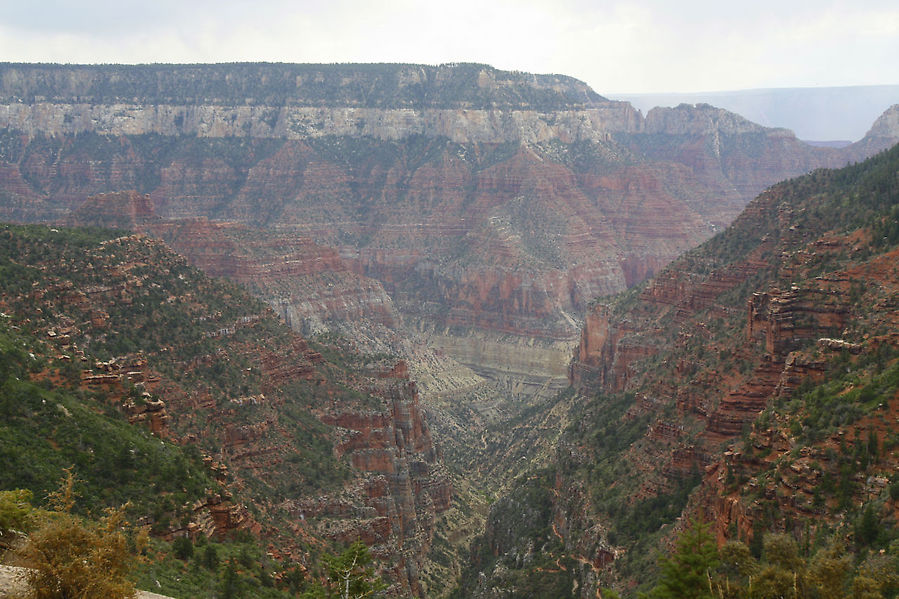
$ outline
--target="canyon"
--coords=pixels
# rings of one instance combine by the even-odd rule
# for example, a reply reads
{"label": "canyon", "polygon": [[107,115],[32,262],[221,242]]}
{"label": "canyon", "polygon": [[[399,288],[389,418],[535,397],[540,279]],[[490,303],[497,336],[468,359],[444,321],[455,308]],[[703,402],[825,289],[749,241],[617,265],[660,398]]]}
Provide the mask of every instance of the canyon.
{"label": "canyon", "polygon": [[[649,282],[591,306],[570,375],[576,399],[558,404],[572,423],[558,440],[555,454],[509,488],[505,506],[492,510],[473,566],[463,578],[465,596],[486,597],[527,587],[541,568],[547,585],[579,591],[589,597],[602,585],[631,594],[643,589],[653,547],[668,552],[693,517],[709,523],[719,545],[740,540],[761,550],[763,535],[773,531],[820,546],[827,539],[859,548],[858,523],[864,513],[880,514],[887,522],[896,513],[895,472],[895,412],[899,398],[896,374],[897,337],[896,200],[897,147],[862,164],[835,171],[819,171],[772,187],[753,200],[725,233],[684,254]],[[527,526],[516,522],[516,511],[531,514]]]}
{"label": "canyon", "polygon": [[[572,78],[503,72],[484,65],[207,65],[77,66],[0,64],[0,220],[114,228],[139,233],[126,244],[165,244],[204,272],[236,282],[267,304],[265,331],[275,314],[295,332],[278,347],[247,344],[196,357],[187,372],[206,372],[224,352],[263,374],[257,393],[224,393],[234,405],[204,424],[189,414],[196,409],[214,410],[213,396],[174,385],[149,389],[161,397],[130,407],[132,420],[162,435],[171,427],[197,439],[216,437],[224,459],[210,464],[251,486],[267,468],[288,468],[277,443],[282,396],[296,385],[315,387],[312,412],[333,441],[333,455],[361,475],[329,495],[299,494],[270,507],[295,519],[289,534],[301,539],[366,540],[405,593],[442,597],[438,581],[461,575],[468,544],[487,520],[481,566],[504,554],[520,567],[541,551],[520,544],[514,529],[545,523],[557,551],[541,568],[577,573],[582,595],[595,591],[609,567],[626,554],[579,472],[603,461],[600,450],[571,434],[607,417],[591,398],[598,393],[617,397],[622,431],[646,430],[647,442],[621,448],[629,463],[626,506],[682,492],[686,480],[716,468],[716,447],[744,431],[770,403],[821,371],[820,358],[795,351],[818,338],[841,339],[849,308],[838,301],[846,282],[786,284],[762,289],[741,304],[729,300],[773,271],[771,255],[796,255],[795,282],[805,281],[801,256],[854,251],[845,239],[806,238],[811,228],[777,191],[751,199],[778,181],[862,160],[899,141],[899,105],[887,110],[861,141],[841,149],[812,147],[785,130],[765,128],[707,104],[654,109],[644,115],[625,102],[609,101]],[[260,524],[225,497],[210,497],[198,502],[195,526],[213,534],[218,522],[260,532]],[[721,265],[703,253],[668,263],[736,221],[741,258]],[[100,328],[114,311],[85,290],[65,290]],[[326,383],[334,347],[365,364],[354,374]],[[750,509],[736,509],[716,530],[751,530]],[[255,323],[261,309],[215,329],[225,339]],[[741,462],[735,454],[719,469],[756,477],[757,460]],[[123,374],[110,371],[86,373],[85,385],[99,386]],[[716,359],[665,354],[672,344]],[[237,422],[244,405],[258,406],[252,424]],[[431,557],[450,544],[449,559],[437,566]],[[738,344],[723,331],[737,327],[747,342]],[[479,588],[505,576],[499,567]],[[538,471],[544,464],[558,469],[553,477]],[[529,522],[509,525],[516,511]],[[113,291],[128,300],[141,291]],[[370,405],[338,386],[366,395]]]}
{"label": "canyon", "polygon": [[[450,509],[453,488],[421,408],[418,391],[403,362],[384,357],[355,364],[360,356],[348,348],[314,346],[282,324],[272,310],[239,287],[208,278],[158,240],[137,233],[115,238],[114,232],[74,241],[66,230],[5,227],[0,232],[0,268],[12,263],[43,282],[34,286],[5,280],[1,303],[3,332],[28,330],[30,359],[45,365],[31,373],[30,380],[70,392],[97,413],[112,411],[133,427],[148,431],[153,444],[168,452],[191,451],[195,462],[165,473],[177,490],[157,489],[159,482],[145,481],[135,502],[159,501],[150,513],[139,513],[140,523],[164,539],[224,539],[235,533],[256,535],[276,559],[305,573],[327,545],[364,539],[399,593],[422,596],[428,556],[439,516]],[[143,451],[119,445],[107,456],[77,402],[54,416],[71,421],[33,433],[36,443],[48,443],[58,451],[72,442],[105,461],[125,452],[110,472],[104,462],[88,467],[78,458],[79,475],[87,479],[102,474],[115,478],[129,464],[143,465]],[[3,425],[25,430],[44,416],[9,414]],[[21,464],[17,468],[33,476],[47,465]]]}
{"label": "canyon", "polygon": [[[840,150],[807,146],[786,130],[764,128],[726,111],[705,105],[653,109],[645,117],[625,102],[609,101],[573,78],[503,72],[484,65],[225,65],[109,67],[7,64],[0,66],[0,217],[9,220],[100,224],[106,213],[81,204],[98,193],[133,190],[149,196],[154,215],[164,220],[208,219],[214,235],[233,222],[275,234],[266,244],[284,246],[284,256],[261,259],[281,290],[259,290],[295,326],[323,330],[325,320],[345,322],[371,308],[379,325],[403,324],[429,346],[490,378],[506,372],[562,382],[588,302],[643,281],[679,254],[726,226],[750,199],[771,183],[824,166],[840,166],[888,147],[896,138],[896,124],[885,117],[863,141]],[[334,268],[328,296],[299,299],[292,277],[308,277],[274,262],[304,250]],[[191,235],[204,236],[197,225],[167,228],[167,241],[182,252],[198,244]],[[253,279],[223,258],[215,274]],[[204,269],[216,245],[207,244]]]}

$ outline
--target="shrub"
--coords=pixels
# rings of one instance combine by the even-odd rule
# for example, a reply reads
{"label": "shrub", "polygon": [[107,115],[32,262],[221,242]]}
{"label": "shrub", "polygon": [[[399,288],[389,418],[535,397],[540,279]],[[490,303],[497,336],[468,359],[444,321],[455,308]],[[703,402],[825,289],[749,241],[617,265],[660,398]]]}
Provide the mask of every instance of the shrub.
{"label": "shrub", "polygon": [[128,547],[133,543],[140,548],[146,540],[142,533],[133,538],[125,532],[127,524],[124,519],[124,509],[108,509],[98,522],[85,521],[70,513],[74,502],[72,490],[74,478],[69,471],[61,491],[51,496],[56,511],[45,514],[43,520],[22,548],[20,554],[30,569],[25,576],[29,587],[27,596],[32,599],[62,599],[73,597],[84,599],[107,599],[111,597],[133,597],[136,589],[128,577],[136,560]]}
{"label": "shrub", "polygon": [[33,526],[34,513],[30,501],[33,494],[27,490],[18,489],[10,491],[0,491],[0,549],[7,547],[21,534],[28,531]]}

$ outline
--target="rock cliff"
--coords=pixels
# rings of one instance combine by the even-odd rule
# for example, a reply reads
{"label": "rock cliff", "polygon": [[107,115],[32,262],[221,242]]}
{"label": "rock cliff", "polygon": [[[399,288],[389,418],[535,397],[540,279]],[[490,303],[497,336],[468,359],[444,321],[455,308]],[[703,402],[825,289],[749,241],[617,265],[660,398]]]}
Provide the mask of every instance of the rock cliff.
{"label": "rock cliff", "polygon": [[15,103],[0,105],[0,126],[22,131],[29,135],[76,135],[86,133],[116,136],[154,134],[178,136],[267,138],[293,140],[331,136],[367,136],[384,141],[399,140],[412,136],[445,137],[456,143],[538,143],[556,140],[566,142],[603,140],[612,132],[635,132],[641,125],[639,113],[627,103],[608,101],[602,107],[546,112],[534,110],[403,108],[236,106],[137,105],[121,103],[99,106],[92,104],[38,102],[30,105]]}
{"label": "rock cliff", "polygon": [[899,104],[894,104],[881,115],[875,122],[862,140],[852,145],[850,150],[853,160],[859,161],[878,152],[895,143],[896,138],[899,133]]}
{"label": "rock cliff", "polygon": [[[658,526],[683,506],[692,476],[715,463],[714,448],[757,416],[768,395],[818,371],[814,359],[791,359],[791,352],[817,335],[836,338],[845,314],[813,285],[794,288],[788,271],[772,265],[772,256],[806,247],[812,211],[791,213],[783,190],[765,195],[743,213],[741,234],[725,236],[726,262],[695,254],[665,271],[668,262],[729,224],[752,197],[777,180],[857,159],[891,144],[890,116],[864,141],[844,150],[808,147],[786,131],[763,128],[706,104],[653,111],[645,117],[625,103],[609,102],[573,79],[500,72],[481,65],[256,65],[109,67],[1,65],[0,75],[0,217],[20,221],[99,222],[159,236],[210,272],[227,276],[250,287],[298,331],[318,332],[351,321],[354,342],[405,356],[416,378],[431,364],[443,369],[423,386],[445,439],[463,439],[450,453],[468,466],[477,450],[491,455],[479,476],[504,482],[527,468],[529,446],[549,460],[550,446],[571,425],[585,437],[561,443],[559,475],[540,480],[541,513],[551,518],[533,539],[555,543],[545,570],[577,572],[585,594],[619,550],[627,528]],[[315,415],[338,435],[341,458],[366,475],[321,499],[282,503],[304,518],[291,529],[296,538],[364,536],[398,559],[397,576],[414,591],[436,510],[448,493],[419,425],[414,390],[396,380],[385,388],[362,377],[345,385],[371,399],[371,405],[343,411],[338,404]],[[234,416],[283,385],[311,387],[320,407],[341,393],[315,378],[329,371],[309,347],[291,346],[234,361],[241,368],[259,368],[268,382],[234,397]],[[271,444],[279,422],[260,417],[217,433],[240,476],[304,463],[301,455],[281,456]],[[193,408],[214,409],[215,394],[201,386],[190,394],[174,388],[165,406],[170,429]],[[660,272],[657,280],[602,308],[590,301],[628,288]],[[190,374],[213,371],[222,356],[207,352],[190,363]],[[584,395],[547,401],[567,374]],[[216,333],[230,338],[249,323],[219,320]],[[570,470],[589,469],[589,482],[575,491]],[[607,403],[584,407],[583,396],[600,390]],[[524,564],[534,553],[524,545],[507,556]],[[746,290],[764,280],[763,296],[750,303]],[[610,465],[597,457],[613,450],[628,458]],[[507,553],[509,538],[496,534],[493,552]],[[730,329],[756,342],[733,344]],[[579,345],[579,359],[568,369],[569,351]],[[610,499],[597,501],[596,486],[607,488]],[[97,310],[89,319],[102,324],[109,315]]]}
{"label": "rock cliff", "polygon": [[[590,597],[598,582],[629,591],[640,584],[649,546],[666,546],[692,515],[713,522],[718,540],[760,541],[766,531],[785,532],[799,539],[850,536],[863,512],[895,514],[895,492],[887,492],[896,458],[892,443],[881,448],[880,440],[895,435],[897,316],[896,243],[896,178],[899,148],[895,147],[863,163],[835,171],[820,171],[774,186],[754,200],[728,230],[676,260],[650,282],[590,308],[570,378],[581,393],[567,417],[574,423],[562,436],[554,459],[512,486],[507,500],[520,502],[519,510],[544,509],[529,532],[507,534],[505,504],[494,507],[483,542],[493,542],[493,557],[476,564],[487,577],[467,579],[471,589],[513,589],[539,568]],[[566,567],[566,559],[598,559],[611,558],[595,570]],[[531,489],[547,470],[556,476]]]}
{"label": "rock cliff", "polygon": [[[380,281],[400,314],[430,320],[464,340],[471,331],[490,331],[495,343],[508,335],[574,343],[585,304],[595,296],[614,293],[659,271],[668,261],[730,222],[748,200],[771,182],[822,166],[843,165],[849,153],[803,145],[787,131],[762,128],[728,112],[704,105],[652,110],[645,118],[627,103],[607,101],[573,78],[502,72],[483,65],[223,65],[104,67],[0,65],[0,126],[4,132],[0,156],[0,216],[15,220],[63,220],[91,194],[132,189],[150,195],[158,217],[225,219],[305,237],[351,261],[355,273]],[[884,148],[895,131],[879,125],[852,156]],[[381,301],[373,284],[341,275],[336,287],[362,282],[370,302]],[[286,305],[283,315],[304,320],[309,306]],[[462,353],[455,356],[468,365],[476,363],[476,354]],[[321,306],[335,301],[325,297],[311,300]],[[450,349],[469,346],[462,341],[447,344]]]}

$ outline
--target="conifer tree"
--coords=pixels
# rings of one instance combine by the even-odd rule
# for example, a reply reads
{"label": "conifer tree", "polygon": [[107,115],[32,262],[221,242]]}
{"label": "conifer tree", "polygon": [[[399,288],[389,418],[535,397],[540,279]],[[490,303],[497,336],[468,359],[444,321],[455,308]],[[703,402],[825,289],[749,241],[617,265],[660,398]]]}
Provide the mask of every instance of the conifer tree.
{"label": "conifer tree", "polygon": [[675,553],[670,557],[660,558],[661,576],[659,583],[650,593],[650,599],[712,599],[714,595],[712,590],[711,579],[712,572],[717,568],[719,561],[718,551],[714,539],[709,531],[709,526],[695,519],[678,540]]}
{"label": "conifer tree", "polygon": [[356,541],[342,553],[334,556],[327,555],[322,559],[327,569],[328,577],[327,586],[313,589],[303,596],[308,599],[362,599],[379,596],[387,586],[375,576],[374,569],[371,565],[372,559],[367,546],[360,541]]}

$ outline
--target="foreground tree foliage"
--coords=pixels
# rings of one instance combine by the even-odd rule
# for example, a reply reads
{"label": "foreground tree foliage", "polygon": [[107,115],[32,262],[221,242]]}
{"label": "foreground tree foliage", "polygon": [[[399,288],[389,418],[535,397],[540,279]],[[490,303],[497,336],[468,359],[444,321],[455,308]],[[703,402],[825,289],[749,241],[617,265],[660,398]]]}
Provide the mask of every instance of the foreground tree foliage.
{"label": "foreground tree foliage", "polygon": [[31,504],[32,492],[22,489],[7,491],[0,491],[0,553],[12,547],[16,540],[25,534],[33,527],[35,518],[34,510]]}
{"label": "foreground tree foliage", "polygon": [[732,541],[717,549],[707,525],[695,521],[681,536],[672,555],[660,558],[661,579],[645,599],[703,598],[716,599],[893,599],[899,594],[899,558],[894,550],[898,547],[867,554],[853,554],[841,543],[835,542],[820,549],[811,556],[804,556],[795,538],[784,534],[768,534],[763,537],[761,559],[756,559],[745,543]]}
{"label": "foreground tree foliage", "polygon": [[133,582],[129,578],[136,559],[132,546],[139,550],[147,540],[144,531],[130,536],[123,509],[107,509],[98,522],[87,521],[72,514],[74,476],[69,471],[61,489],[51,496],[51,505],[54,510],[43,514],[40,522],[19,551],[19,556],[29,569],[25,577],[29,587],[27,597],[34,599],[106,599],[134,597],[136,593]]}
{"label": "foreground tree foliage", "polygon": [[711,572],[716,569],[719,563],[717,547],[707,525],[695,520],[678,540],[675,553],[670,557],[660,558],[661,578],[659,583],[649,594],[649,599],[704,599],[713,597],[711,585]]}
{"label": "foreground tree foliage", "polygon": [[325,555],[322,560],[327,570],[327,580],[323,586],[314,588],[302,595],[306,599],[361,599],[382,595],[387,586],[375,576],[372,559],[367,546],[360,541],[356,541],[339,555]]}

